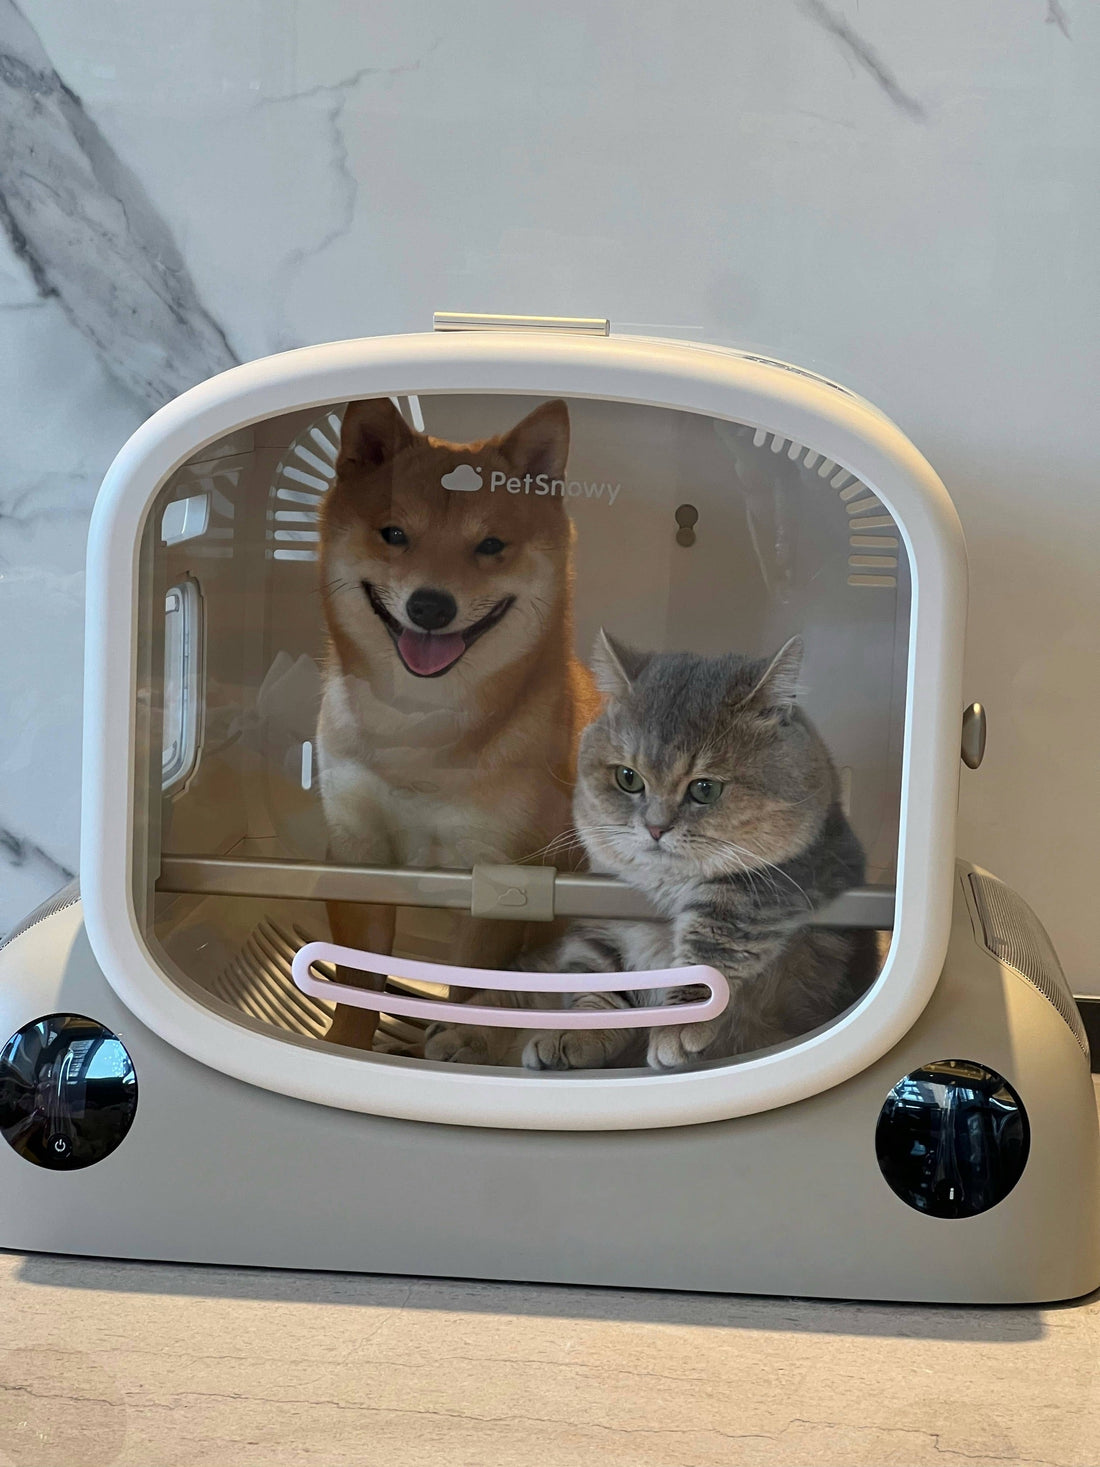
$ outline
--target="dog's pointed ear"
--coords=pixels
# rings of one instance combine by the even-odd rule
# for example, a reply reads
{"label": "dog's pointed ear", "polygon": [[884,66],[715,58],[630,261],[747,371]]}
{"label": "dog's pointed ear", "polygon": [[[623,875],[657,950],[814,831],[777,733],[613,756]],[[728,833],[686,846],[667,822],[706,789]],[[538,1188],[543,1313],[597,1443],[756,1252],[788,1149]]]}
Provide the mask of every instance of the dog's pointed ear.
{"label": "dog's pointed ear", "polygon": [[634,682],[649,661],[648,654],[640,652],[613,638],[602,627],[598,632],[592,654],[592,670],[597,689],[616,700],[624,698],[630,692]]}
{"label": "dog's pointed ear", "polygon": [[796,699],[804,652],[802,638],[795,636],[789,639],[769,663],[745,702],[765,712],[788,712]]}
{"label": "dog's pointed ear", "polygon": [[570,440],[570,424],[567,404],[561,398],[542,404],[498,440],[499,451],[521,476],[528,473],[534,476],[544,474],[551,478],[560,478],[564,475]]}
{"label": "dog's pointed ear", "polygon": [[374,398],[349,402],[343,420],[337,467],[338,474],[349,468],[358,467],[369,470],[377,468],[417,441],[419,437],[408,425],[390,398]]}

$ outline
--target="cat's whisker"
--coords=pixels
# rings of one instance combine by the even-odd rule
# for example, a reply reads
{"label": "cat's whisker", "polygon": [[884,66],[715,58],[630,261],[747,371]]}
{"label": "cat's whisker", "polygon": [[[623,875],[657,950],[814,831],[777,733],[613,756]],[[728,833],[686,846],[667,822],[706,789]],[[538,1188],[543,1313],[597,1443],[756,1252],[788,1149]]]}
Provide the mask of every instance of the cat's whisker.
{"label": "cat's whisker", "polygon": [[573,788],[574,782],[554,769],[547,763],[544,767],[547,777],[563,789],[571,792]]}
{"label": "cat's whisker", "polygon": [[758,869],[774,872],[776,876],[788,882],[801,896],[805,900],[807,907],[812,908],[813,904],[804,889],[798,882],[779,866],[755,852],[742,847],[735,847],[738,854],[749,857],[752,861],[758,863]]}
{"label": "cat's whisker", "polygon": [[777,900],[779,891],[776,876],[781,877],[797,890],[810,908],[812,903],[803,888],[780,867],[768,861],[757,853],[722,838],[696,833],[695,840],[710,847],[717,854],[721,854],[736,865],[738,873],[749,879],[751,885],[755,886],[756,878],[764,881]]}
{"label": "cat's whisker", "polygon": [[570,830],[560,833],[543,846],[522,857],[521,861],[529,861],[554,854],[564,854],[578,847],[584,848],[584,836],[588,834],[603,833],[619,829],[619,827],[608,825],[595,827],[586,827],[583,833],[575,830]]}
{"label": "cat's whisker", "polygon": [[558,844],[564,841],[571,841],[577,838],[576,832],[572,830],[568,830],[559,833],[554,836],[546,843],[530,854],[535,855],[552,849]]}

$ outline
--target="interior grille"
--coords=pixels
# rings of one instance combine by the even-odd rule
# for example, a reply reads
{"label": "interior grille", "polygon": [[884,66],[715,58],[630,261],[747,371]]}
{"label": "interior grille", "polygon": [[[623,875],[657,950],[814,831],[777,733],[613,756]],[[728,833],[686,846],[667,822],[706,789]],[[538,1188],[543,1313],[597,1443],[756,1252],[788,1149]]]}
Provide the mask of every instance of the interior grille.
{"label": "interior grille", "polygon": [[[218,974],[210,989],[220,1000],[260,1021],[287,1031],[321,1039],[327,1033],[336,1005],[304,994],[293,983],[291,967],[295,952],[315,938],[295,923],[287,930],[267,918],[255,928],[231,962]],[[422,1044],[426,1024],[420,1021],[381,1014],[374,1044],[375,1051],[402,1054],[412,1053]],[[423,997],[422,986],[389,978],[385,991],[416,993]],[[316,968],[330,979],[335,975],[331,965],[317,963]]]}
{"label": "interior grille", "polygon": [[971,872],[969,879],[983,930],[985,944],[990,953],[1022,977],[1054,1007],[1072,1031],[1084,1054],[1089,1056],[1089,1045],[1083,1021],[1048,934],[1025,901],[1012,889],[989,875]]}

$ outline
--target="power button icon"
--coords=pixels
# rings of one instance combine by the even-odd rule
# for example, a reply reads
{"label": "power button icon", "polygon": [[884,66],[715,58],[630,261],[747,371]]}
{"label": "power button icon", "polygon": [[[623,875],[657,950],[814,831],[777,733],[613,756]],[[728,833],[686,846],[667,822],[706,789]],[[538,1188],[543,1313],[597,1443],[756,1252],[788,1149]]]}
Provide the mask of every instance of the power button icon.
{"label": "power button icon", "polygon": [[72,1154],[72,1140],[64,1134],[57,1133],[48,1137],[45,1144],[48,1154],[57,1160],[65,1160]]}

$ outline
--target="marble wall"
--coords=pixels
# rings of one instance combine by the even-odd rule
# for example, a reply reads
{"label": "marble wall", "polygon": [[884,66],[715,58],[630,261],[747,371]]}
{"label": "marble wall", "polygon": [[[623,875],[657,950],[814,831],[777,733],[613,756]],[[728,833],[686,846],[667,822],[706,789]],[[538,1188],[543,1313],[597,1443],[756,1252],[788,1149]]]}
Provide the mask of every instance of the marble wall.
{"label": "marble wall", "polygon": [[199,0],[183,8],[156,0],[0,0],[0,930],[60,883],[77,863],[83,543],[97,482],[116,449],[150,409],[229,363],[308,342],[426,327],[435,308],[611,316],[615,326],[749,345],[816,367],[866,393],[898,420],[939,469],[963,514],[973,571],[967,693],[988,703],[991,731],[986,766],[963,780],[961,850],[1018,885],[1049,924],[1078,990],[1099,992],[1096,856],[1100,497],[1095,490],[1100,142],[1100,12],[1078,0],[923,0],[685,0],[676,6],[625,0],[471,0],[459,7],[442,0]]}

